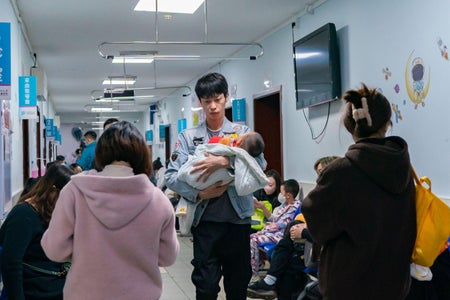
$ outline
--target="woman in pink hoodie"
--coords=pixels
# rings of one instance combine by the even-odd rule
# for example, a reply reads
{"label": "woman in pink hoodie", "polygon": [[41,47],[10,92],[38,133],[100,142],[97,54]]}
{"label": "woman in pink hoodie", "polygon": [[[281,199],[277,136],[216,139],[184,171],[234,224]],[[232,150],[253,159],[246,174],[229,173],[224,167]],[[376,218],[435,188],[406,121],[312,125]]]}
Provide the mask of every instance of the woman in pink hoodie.
{"label": "woman in pink hoodie", "polygon": [[149,150],[141,134],[131,123],[124,121],[111,125],[101,136],[95,149],[95,163],[102,171],[91,170],[72,177],[72,179],[61,192],[48,229],[42,239],[42,246],[48,257],[55,261],[72,261],[72,266],[67,276],[64,292],[64,299],[96,299],[158,299],[162,292],[162,281],[159,268],[173,264],[179,251],[179,245],[175,229],[175,220],[173,207],[165,195],[150,183],[151,163]]}

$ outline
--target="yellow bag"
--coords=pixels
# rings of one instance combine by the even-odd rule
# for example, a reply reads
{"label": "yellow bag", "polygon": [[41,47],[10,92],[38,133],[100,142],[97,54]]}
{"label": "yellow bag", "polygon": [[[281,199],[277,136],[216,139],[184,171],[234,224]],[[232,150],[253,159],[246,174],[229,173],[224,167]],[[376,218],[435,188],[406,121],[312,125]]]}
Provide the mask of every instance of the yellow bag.
{"label": "yellow bag", "polygon": [[[431,192],[431,180],[427,177],[423,177],[419,179],[411,165],[412,171],[416,185],[416,209],[417,231],[417,235],[412,258],[413,262],[421,266],[430,267],[442,250],[450,235],[450,208],[439,198]],[[425,182],[428,186],[428,188],[424,186]]]}
{"label": "yellow bag", "polygon": [[[264,219],[265,221],[265,216],[263,210],[258,208],[255,208],[254,215],[250,218],[252,219],[251,224],[252,224],[251,228],[254,230],[258,231],[262,229],[263,228],[265,224]],[[264,200],[262,201],[267,209],[271,212],[272,212],[272,206],[270,202],[266,200]]]}

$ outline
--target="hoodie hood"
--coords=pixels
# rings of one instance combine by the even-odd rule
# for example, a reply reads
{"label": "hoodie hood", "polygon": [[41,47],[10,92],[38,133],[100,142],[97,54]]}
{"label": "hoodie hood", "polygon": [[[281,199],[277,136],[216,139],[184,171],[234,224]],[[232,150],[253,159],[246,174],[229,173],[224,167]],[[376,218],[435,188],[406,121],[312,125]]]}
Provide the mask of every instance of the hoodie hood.
{"label": "hoodie hood", "polygon": [[411,180],[411,172],[407,171],[410,169],[410,162],[407,143],[401,137],[389,137],[382,139],[367,139],[361,140],[350,146],[345,156],[357,167],[361,170],[372,180],[379,186],[390,193],[399,194],[406,190]]}
{"label": "hoodie hood", "polygon": [[148,177],[144,174],[122,177],[113,177],[90,173],[82,173],[72,177],[71,181],[78,190],[83,195],[89,209],[96,218],[106,227],[110,229],[118,229],[125,226],[145,209],[152,200],[156,189],[150,182]]}

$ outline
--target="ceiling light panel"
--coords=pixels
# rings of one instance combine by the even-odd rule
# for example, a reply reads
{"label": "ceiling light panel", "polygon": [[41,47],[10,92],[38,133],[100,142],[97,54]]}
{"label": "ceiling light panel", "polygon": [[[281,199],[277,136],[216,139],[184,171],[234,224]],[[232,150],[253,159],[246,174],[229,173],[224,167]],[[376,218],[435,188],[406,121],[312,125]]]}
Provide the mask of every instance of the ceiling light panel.
{"label": "ceiling light panel", "polygon": [[112,59],[112,63],[119,64],[129,64],[133,63],[140,64],[149,64],[153,62],[154,60],[153,58],[149,57],[115,57]]}
{"label": "ceiling light panel", "polygon": [[[193,14],[200,6],[205,0],[159,0],[157,4],[158,4],[158,12],[172,13],[176,13]],[[134,9],[136,11],[145,11],[156,12],[156,0],[140,0],[137,4]]]}

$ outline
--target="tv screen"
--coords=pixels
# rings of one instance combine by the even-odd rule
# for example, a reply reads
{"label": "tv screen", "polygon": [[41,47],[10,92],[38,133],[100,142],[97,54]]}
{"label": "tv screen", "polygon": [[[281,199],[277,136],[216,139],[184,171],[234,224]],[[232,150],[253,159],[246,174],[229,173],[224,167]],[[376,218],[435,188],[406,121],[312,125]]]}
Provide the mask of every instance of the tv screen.
{"label": "tv screen", "polygon": [[335,25],[330,22],[315,31],[302,38],[293,44],[295,73],[296,93],[296,109],[301,109],[314,106],[328,102],[339,98],[341,94],[340,69],[339,55]]}

